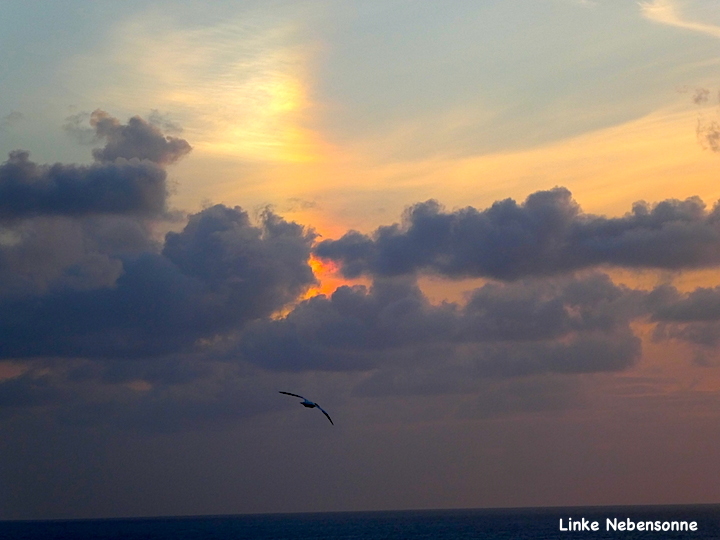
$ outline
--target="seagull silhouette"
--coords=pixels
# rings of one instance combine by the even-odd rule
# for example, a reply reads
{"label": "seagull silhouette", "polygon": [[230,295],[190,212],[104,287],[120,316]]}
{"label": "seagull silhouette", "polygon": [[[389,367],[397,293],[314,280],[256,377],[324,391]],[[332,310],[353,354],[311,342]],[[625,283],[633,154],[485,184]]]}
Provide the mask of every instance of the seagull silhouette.
{"label": "seagull silhouette", "polygon": [[333,426],[334,424],[328,413],[323,409],[317,403],[313,402],[302,396],[295,394],[287,392],[279,391],[279,393],[303,399],[303,400],[300,404],[308,408],[318,408],[328,419]]}

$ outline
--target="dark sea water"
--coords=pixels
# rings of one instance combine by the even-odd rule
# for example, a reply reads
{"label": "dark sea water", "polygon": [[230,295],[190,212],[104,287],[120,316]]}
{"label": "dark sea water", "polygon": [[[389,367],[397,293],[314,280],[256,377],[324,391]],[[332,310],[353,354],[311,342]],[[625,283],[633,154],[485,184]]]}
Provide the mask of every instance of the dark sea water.
{"label": "dark sea water", "polygon": [[[651,538],[656,539],[691,538],[720,539],[720,505],[698,505],[663,507],[620,507],[460,510],[251,515],[132,519],[33,521],[0,521],[0,539],[27,540],[151,540],[222,540],[237,539],[282,540],[298,539],[309,540],[351,540],[418,539],[436,540],[465,539],[603,539],[614,538],[630,540]],[[627,522],[628,518],[635,523],[642,521],[664,522],[680,521],[697,522],[697,531],[670,532],[606,530],[606,519]],[[598,522],[599,531],[560,531],[560,518],[566,528],[569,520],[580,522],[582,518]]]}

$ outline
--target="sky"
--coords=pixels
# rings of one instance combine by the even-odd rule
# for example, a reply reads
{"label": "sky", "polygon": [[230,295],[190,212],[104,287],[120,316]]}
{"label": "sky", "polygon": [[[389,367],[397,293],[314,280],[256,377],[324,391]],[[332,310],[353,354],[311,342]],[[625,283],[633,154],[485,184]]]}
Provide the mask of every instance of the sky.
{"label": "sky", "polygon": [[[0,520],[447,508],[720,503],[720,183],[720,14],[713,0],[311,1],[33,1],[0,3],[0,465]],[[321,413],[278,391],[305,395],[329,412],[333,426]]]}

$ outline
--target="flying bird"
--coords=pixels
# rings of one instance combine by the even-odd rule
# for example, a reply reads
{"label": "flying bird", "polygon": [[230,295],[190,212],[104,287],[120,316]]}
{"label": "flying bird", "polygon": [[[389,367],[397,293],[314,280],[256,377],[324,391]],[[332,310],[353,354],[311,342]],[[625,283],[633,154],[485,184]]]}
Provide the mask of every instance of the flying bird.
{"label": "flying bird", "polygon": [[287,392],[279,391],[279,393],[303,399],[303,400],[300,404],[308,408],[318,408],[328,419],[333,426],[334,424],[328,413],[323,409],[317,403],[313,402],[302,396],[295,394]]}

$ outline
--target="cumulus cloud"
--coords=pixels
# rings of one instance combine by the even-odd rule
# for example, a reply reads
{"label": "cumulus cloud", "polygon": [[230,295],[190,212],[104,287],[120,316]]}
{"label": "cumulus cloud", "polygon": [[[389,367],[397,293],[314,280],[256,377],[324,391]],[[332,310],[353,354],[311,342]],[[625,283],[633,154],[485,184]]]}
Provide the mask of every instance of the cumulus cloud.
{"label": "cumulus cloud", "polygon": [[158,215],[165,211],[167,195],[166,174],[162,168],[150,162],[119,160],[112,163],[100,163],[88,166],[71,164],[39,165],[30,160],[28,152],[13,151],[6,162],[0,164],[0,219],[15,219],[45,215],[64,215],[77,216],[97,213]]}
{"label": "cumulus cloud", "polygon": [[64,128],[86,142],[106,141],[106,146],[92,150],[96,163],[91,165],[60,164],[40,165],[30,160],[28,152],[19,150],[11,152],[7,161],[0,165],[0,221],[51,215],[81,216],[91,214],[132,214],[157,217],[166,210],[167,191],[165,166],[176,161],[190,151],[191,147],[185,140],[164,135],[160,128],[135,115],[125,125],[104,111],[96,110],[89,117],[90,128],[81,127],[86,118],[83,112],[69,118]]}
{"label": "cumulus cloud", "polygon": [[[121,124],[119,120],[104,111],[98,109],[91,113],[89,121],[99,140],[105,140],[107,144],[102,148],[93,150],[93,157],[100,162],[112,162],[119,158],[129,159],[133,158],[144,159],[163,165],[173,163],[190,152],[192,148],[187,141],[180,138],[164,135],[158,126],[137,116],[130,118],[126,124]],[[154,121],[159,120],[155,114]],[[178,128],[173,124],[173,129]]]}
{"label": "cumulus cloud", "polygon": [[255,319],[266,317],[295,299],[316,281],[308,262],[315,234],[299,225],[287,222],[268,209],[254,225],[244,210],[217,205],[190,216],[184,229],[161,240],[153,235],[153,220],[167,216],[166,166],[189,152],[191,146],[182,139],[165,136],[156,125],[134,116],[125,124],[99,109],[88,117],[96,139],[107,143],[93,152],[96,162],[90,165],[61,164],[39,165],[31,161],[27,152],[14,151],[0,169],[0,218],[4,224],[0,248],[0,358],[76,358],[98,359],[159,357],[181,350],[190,353]]}
{"label": "cumulus cloud", "polygon": [[621,218],[610,218],[583,213],[566,188],[534,192],[521,205],[511,199],[499,201],[483,211],[470,207],[447,213],[436,200],[419,203],[407,209],[400,224],[380,227],[369,236],[353,230],[337,240],[324,240],[316,246],[315,255],[339,263],[343,275],[350,278],[362,275],[390,276],[428,272],[453,278],[470,277],[488,277],[503,280],[513,280],[528,276],[548,276],[603,265],[636,268],[678,269],[708,267],[720,263],[720,210],[716,207],[709,211],[697,196],[686,200],[666,200],[652,206],[642,202],[635,203],[631,211]]}
{"label": "cumulus cloud", "polygon": [[[217,220],[224,224],[242,222],[243,218],[226,208],[214,207],[206,216],[196,216],[195,225],[178,234],[184,249],[157,255],[126,269],[114,288],[15,299],[0,306],[0,354],[5,358],[30,357],[32,368],[18,377],[0,382],[0,401],[6,409],[40,410],[72,423],[110,422],[140,429],[169,429],[252,414],[274,406],[266,400],[279,377],[321,372],[350,374],[354,393],[361,396],[462,394],[479,395],[477,414],[494,415],[520,411],[575,406],[579,399],[576,389],[556,377],[572,374],[624,370],[640,357],[640,342],[629,325],[640,314],[641,294],[614,284],[603,274],[548,280],[523,280],[505,284],[491,283],[472,291],[465,304],[432,304],[411,279],[379,279],[370,288],[341,286],[330,297],[316,296],[300,302],[283,317],[268,318],[270,309],[247,314],[254,299],[225,290],[243,274],[242,261],[229,259],[233,274],[217,269],[218,256],[207,267],[196,264],[212,252],[228,254],[251,250],[238,249],[238,236],[255,237],[243,223],[238,228],[246,233],[218,240],[222,244],[197,253],[192,243],[226,228],[201,222]],[[155,267],[155,279],[151,281],[149,267]],[[285,235],[294,227],[284,223]],[[495,393],[494,405],[485,402]],[[265,247],[268,256],[275,248]]]}
{"label": "cumulus cloud", "polygon": [[656,324],[654,332],[654,339],[659,341],[670,339],[687,343],[695,347],[698,358],[707,358],[707,354],[716,354],[718,345],[720,345],[720,287],[710,288],[699,288],[688,293],[681,293],[672,286],[665,286],[655,289],[649,297],[649,303],[652,315],[651,320]]}
{"label": "cumulus cloud", "polygon": [[382,378],[388,373],[412,373],[409,382],[422,372],[435,374],[425,380],[441,385],[451,379],[455,388],[465,388],[469,382],[488,377],[515,377],[546,373],[579,373],[616,370],[628,367],[640,354],[640,342],[629,327],[629,321],[637,316],[635,292],[615,285],[602,274],[578,279],[518,281],[510,284],[489,284],[473,291],[464,306],[453,303],[431,304],[411,279],[378,279],[369,290],[363,286],[340,287],[329,297],[319,296],[303,301],[283,319],[255,321],[243,334],[237,351],[242,359],[267,369],[283,371],[322,370],[326,371],[377,370],[384,374],[374,376],[382,387],[390,383]]}
{"label": "cumulus cloud", "polygon": [[659,321],[687,322],[720,320],[720,287],[712,288],[701,287],[687,294],[682,294],[673,287],[668,285],[656,288],[651,297],[654,310],[653,319]]}
{"label": "cumulus cloud", "polygon": [[[103,283],[93,272],[92,259],[84,258],[85,266],[66,266],[60,279],[44,291],[21,294],[13,290],[0,300],[0,358],[49,356],[64,357],[134,357],[158,355],[193,347],[200,338],[210,339],[259,317],[266,317],[296,297],[316,281],[307,262],[314,234],[295,224],[287,222],[269,212],[265,213],[259,226],[251,224],[245,212],[217,205],[192,216],[182,233],[169,233],[162,253],[147,251],[126,254],[96,254],[95,262],[101,269],[115,260],[115,274]],[[94,280],[94,287],[80,287],[89,279]]]}
{"label": "cumulus cloud", "polygon": [[123,270],[121,258],[137,256],[145,252],[158,252],[160,247],[152,235],[151,224],[134,216],[112,215],[93,215],[80,218],[63,216],[46,216],[23,220],[4,230],[6,240],[0,243],[0,298],[5,295],[39,294],[53,287],[69,287],[75,289],[90,289],[103,286],[112,286]]}
{"label": "cumulus cloud", "polygon": [[[114,418],[116,422],[139,423],[154,417],[155,425],[185,417],[203,418],[240,413],[241,400],[232,391],[249,382],[237,375],[238,365],[225,361],[220,366],[212,361],[235,342],[235,336],[251,321],[267,318],[302,295],[316,281],[309,262],[315,232],[266,210],[254,221],[240,207],[212,206],[188,217],[184,227],[161,238],[154,233],[156,221],[169,219],[165,167],[190,151],[187,141],[164,135],[160,128],[180,131],[156,111],[148,121],[133,116],[125,125],[102,110],[69,119],[66,129],[88,136],[83,125],[89,120],[93,143],[106,142],[93,152],[95,163],[88,165],[67,164],[41,165],[31,161],[28,152],[14,151],[0,167],[0,359],[22,363],[22,374],[0,380],[0,413],[15,410],[48,410],[76,423]],[[168,407],[183,414],[164,414]]]}
{"label": "cumulus cloud", "polygon": [[[641,343],[631,324],[650,318],[657,339],[679,339],[709,350],[720,342],[720,291],[703,289],[686,296],[668,286],[645,292],[615,285],[604,273],[576,272],[605,265],[678,269],[712,266],[720,260],[718,210],[708,210],[698,198],[636,204],[627,215],[615,219],[584,213],[565,188],[536,192],[520,204],[508,198],[482,211],[471,207],[449,212],[432,200],[409,207],[401,222],[366,235],[352,231],[337,240],[319,241],[312,229],[286,220],[268,208],[253,220],[242,208],[214,205],[188,217],[185,226],[162,237],[154,235],[154,222],[167,217],[166,166],[189,152],[190,144],[161,132],[172,127],[160,113],[146,121],[136,116],[124,124],[100,110],[77,120],[77,127],[89,120],[94,144],[104,140],[91,165],[33,163],[26,152],[14,151],[0,170],[0,359],[22,363],[22,373],[0,381],[0,414],[37,410],[74,423],[110,422],[155,430],[250,414],[274,406],[264,401],[278,377],[303,378],[319,373],[344,379],[350,392],[363,396],[465,393],[478,396],[478,415],[571,406],[579,400],[568,375],[628,369],[641,355]],[[432,303],[417,285],[417,275],[426,272],[452,278],[481,276],[495,279],[468,293],[464,302]],[[345,276],[370,275],[372,286],[340,286],[331,296],[302,297],[316,281],[308,261],[312,254],[336,261]],[[241,394],[255,396],[262,407],[251,407]]]}

